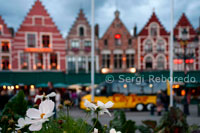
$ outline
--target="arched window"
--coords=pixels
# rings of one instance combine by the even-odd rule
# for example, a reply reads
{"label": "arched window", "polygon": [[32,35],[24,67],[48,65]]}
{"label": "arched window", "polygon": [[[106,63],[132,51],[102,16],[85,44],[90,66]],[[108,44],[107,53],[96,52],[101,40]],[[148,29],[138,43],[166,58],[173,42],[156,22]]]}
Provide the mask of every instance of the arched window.
{"label": "arched window", "polygon": [[159,70],[163,70],[165,67],[165,61],[163,60],[165,60],[163,56],[159,56],[161,57],[158,57],[157,62],[157,69]]}
{"label": "arched window", "polygon": [[85,28],[81,27],[79,29],[79,36],[84,36],[84,29]]}
{"label": "arched window", "polygon": [[147,40],[145,43],[145,45],[144,49],[146,53],[151,52],[152,52],[153,46],[152,45],[152,41],[151,40]]}
{"label": "arched window", "polygon": [[153,67],[153,62],[152,57],[148,56],[150,57],[147,57],[145,63],[146,69],[152,69]]}
{"label": "arched window", "polygon": [[158,34],[158,27],[156,23],[153,23],[150,28],[150,35],[153,36],[157,36]]}
{"label": "arched window", "polygon": [[164,52],[165,48],[165,45],[164,40],[160,39],[157,41],[157,52]]}

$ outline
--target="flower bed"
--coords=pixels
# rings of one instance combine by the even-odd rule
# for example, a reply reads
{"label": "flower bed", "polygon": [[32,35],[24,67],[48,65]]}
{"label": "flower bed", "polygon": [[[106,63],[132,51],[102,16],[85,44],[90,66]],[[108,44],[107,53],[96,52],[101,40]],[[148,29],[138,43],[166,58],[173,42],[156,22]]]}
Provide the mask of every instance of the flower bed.
{"label": "flower bed", "polygon": [[[104,104],[100,100],[96,104],[90,102],[86,100],[84,104],[87,108],[85,111],[87,117],[83,118],[75,119],[70,116],[70,111],[71,101],[65,101],[63,105],[59,105],[59,109],[60,109],[57,113],[57,117],[55,117],[55,111],[54,113],[55,103],[49,99],[57,94],[53,93],[46,96],[44,95],[36,96],[35,101],[39,99],[43,100],[37,108],[36,106],[28,108],[23,91],[19,91],[17,95],[12,98],[7,104],[1,114],[0,119],[0,129],[2,133],[19,133],[23,132],[54,133],[135,133],[137,130],[143,133],[191,133],[199,130],[199,126],[194,125],[190,126],[187,124],[185,115],[178,109],[172,107],[169,112],[164,115],[161,119],[158,125],[156,121],[146,120],[148,121],[143,121],[143,125],[136,125],[134,121],[126,119],[125,113],[122,111],[115,111],[113,115],[109,112],[109,108],[110,108],[115,104],[110,101]],[[99,121],[99,117],[103,115],[107,115],[109,116],[114,115],[114,119],[109,122],[109,125],[102,125]],[[88,117],[92,115],[93,114],[92,124],[87,123]]]}

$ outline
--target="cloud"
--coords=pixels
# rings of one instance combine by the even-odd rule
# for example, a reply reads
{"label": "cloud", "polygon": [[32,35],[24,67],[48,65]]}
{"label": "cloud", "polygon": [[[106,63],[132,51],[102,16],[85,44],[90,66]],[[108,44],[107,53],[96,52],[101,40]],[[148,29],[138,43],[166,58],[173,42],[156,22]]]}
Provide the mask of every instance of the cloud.
{"label": "cloud", "polygon": [[[170,27],[170,1],[162,0],[128,0],[124,1],[116,0],[96,0],[95,7],[95,22],[99,24],[100,28],[100,35],[103,35],[106,30],[111,23],[114,18],[114,12],[117,8],[120,12],[120,16],[122,20],[126,26],[130,31],[133,27],[136,23],[140,31],[150,18],[154,7],[156,12],[156,13],[164,27],[169,31]],[[80,8],[83,8],[87,18],[90,23],[91,17],[91,12],[90,14],[91,6],[91,0],[41,0],[43,4],[48,11],[64,37],[66,36],[74,22],[78,14]],[[0,5],[0,16],[1,14],[9,27],[14,27],[16,31],[17,29],[22,22],[26,14],[27,14],[34,2],[33,0],[15,0],[15,2],[12,0],[0,0],[1,4]],[[199,25],[199,18],[200,0],[181,0],[183,1],[174,0],[175,6],[175,25],[178,20],[184,11],[188,17],[195,28]]]}

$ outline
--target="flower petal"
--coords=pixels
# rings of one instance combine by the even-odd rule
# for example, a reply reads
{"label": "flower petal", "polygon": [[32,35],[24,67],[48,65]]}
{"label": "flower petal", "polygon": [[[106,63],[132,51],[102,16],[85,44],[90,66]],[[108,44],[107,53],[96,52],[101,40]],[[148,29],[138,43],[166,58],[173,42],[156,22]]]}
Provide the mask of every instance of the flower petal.
{"label": "flower petal", "polygon": [[26,125],[24,118],[19,118],[18,121],[18,125],[15,126],[22,127]]}
{"label": "flower petal", "polygon": [[40,131],[42,127],[42,123],[34,124],[36,123],[32,124],[29,126],[29,130],[32,131]]}
{"label": "flower petal", "polygon": [[97,106],[104,107],[105,104],[103,102],[99,101],[97,101]]}
{"label": "flower petal", "polygon": [[46,100],[40,103],[42,104],[39,105],[39,109],[41,113],[43,113],[47,114],[53,112],[55,104],[52,100]]}
{"label": "flower petal", "polygon": [[46,114],[44,117],[44,119],[51,117],[53,114],[54,116],[54,112],[53,112]]}
{"label": "flower petal", "polygon": [[29,118],[34,119],[40,119],[40,115],[41,113],[38,109],[32,108],[31,108],[27,110],[26,114]]}
{"label": "flower petal", "polygon": [[90,110],[96,110],[97,106],[96,105],[92,103],[87,100],[86,99],[84,103],[85,107],[92,109]]}
{"label": "flower petal", "polygon": [[56,93],[54,92],[52,92],[45,97],[49,97],[47,98],[51,97],[55,97],[56,95]]}
{"label": "flower petal", "polygon": [[36,95],[34,101],[35,103],[38,99],[42,100],[43,96],[44,95]]}
{"label": "flower petal", "polygon": [[114,103],[110,101],[105,104],[105,108],[111,108],[114,104]]}

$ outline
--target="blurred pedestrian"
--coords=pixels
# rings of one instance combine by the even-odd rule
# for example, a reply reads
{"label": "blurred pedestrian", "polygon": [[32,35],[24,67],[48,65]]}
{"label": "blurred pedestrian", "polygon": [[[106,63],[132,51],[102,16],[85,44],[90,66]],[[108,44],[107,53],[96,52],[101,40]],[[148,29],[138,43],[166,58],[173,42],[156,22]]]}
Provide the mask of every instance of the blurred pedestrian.
{"label": "blurred pedestrian", "polygon": [[157,106],[156,110],[157,108],[157,112],[158,116],[161,116],[161,113],[163,108],[162,99],[162,95],[160,89],[157,93],[156,106]]}
{"label": "blurred pedestrian", "polygon": [[[53,83],[49,81],[48,84],[48,88],[46,96],[47,95],[51,93],[54,92],[56,93],[54,87],[53,88]],[[50,100],[52,100],[56,105],[56,102],[55,97],[51,97]],[[56,107],[55,105],[54,110],[55,114],[54,112],[54,118],[56,118],[56,114],[57,116],[56,111]]]}
{"label": "blurred pedestrian", "polygon": [[61,95],[58,89],[56,89],[56,95],[55,99],[56,103],[55,102],[56,106],[57,111],[58,109],[58,108],[61,103]]}
{"label": "blurred pedestrian", "polygon": [[162,91],[161,94],[161,101],[163,105],[166,112],[168,111],[169,103],[169,97],[167,96],[167,92]]}
{"label": "blurred pedestrian", "polygon": [[73,104],[76,108],[78,105],[78,96],[76,92],[76,90],[72,90],[72,91],[71,95]]}
{"label": "blurred pedestrian", "polygon": [[[190,112],[189,111],[190,98],[191,98],[191,94],[189,92],[186,92],[186,93],[183,99],[183,108],[184,108],[184,113],[185,115],[190,115]],[[187,91],[187,90],[186,90]]]}

